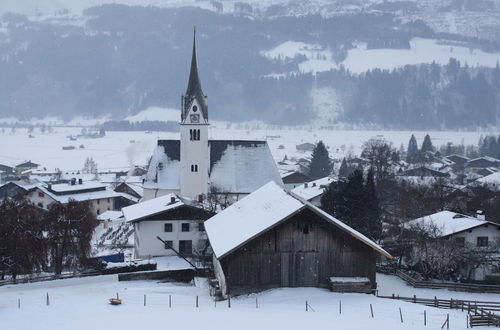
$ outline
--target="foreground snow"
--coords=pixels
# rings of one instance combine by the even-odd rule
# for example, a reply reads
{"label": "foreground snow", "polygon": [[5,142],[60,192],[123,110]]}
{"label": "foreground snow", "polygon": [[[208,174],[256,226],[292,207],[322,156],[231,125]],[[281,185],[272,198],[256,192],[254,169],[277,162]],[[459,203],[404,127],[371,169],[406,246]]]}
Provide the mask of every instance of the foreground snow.
{"label": "foreground snow", "polygon": [[[391,330],[396,329],[423,329],[423,310],[427,312],[427,329],[439,329],[446,318],[446,314],[450,312],[450,329],[466,329],[466,314],[461,312],[430,308],[419,305],[379,298],[364,294],[339,294],[316,288],[288,288],[271,290],[255,295],[233,298],[229,310],[226,301],[215,304],[208,292],[206,281],[202,279],[196,280],[196,286],[183,284],[159,283],[152,281],[118,282],[116,275],[105,276],[0,287],[0,317],[2,321],[2,329],[31,329],[35,323],[38,329],[68,329],[77,330],[100,329],[137,329],[147,327],[198,329],[270,329],[278,327],[282,329],[361,329],[365,328]],[[403,290],[405,285],[392,277],[379,275],[381,290]],[[125,303],[120,306],[112,306],[106,301],[118,293]],[[314,310],[305,313],[306,299]],[[495,300],[492,295],[479,295],[484,300]],[[399,307],[403,311],[404,324],[399,320]],[[50,306],[46,306],[46,292],[50,294]],[[172,298],[172,308],[168,307],[169,294]],[[199,308],[195,307],[196,296],[199,296]],[[373,307],[374,319],[370,315],[370,303]],[[21,298],[21,309],[17,308],[18,298]],[[339,314],[339,304],[342,300],[342,314]],[[147,297],[147,306],[143,305],[145,293]],[[259,308],[255,306],[257,297]]]}

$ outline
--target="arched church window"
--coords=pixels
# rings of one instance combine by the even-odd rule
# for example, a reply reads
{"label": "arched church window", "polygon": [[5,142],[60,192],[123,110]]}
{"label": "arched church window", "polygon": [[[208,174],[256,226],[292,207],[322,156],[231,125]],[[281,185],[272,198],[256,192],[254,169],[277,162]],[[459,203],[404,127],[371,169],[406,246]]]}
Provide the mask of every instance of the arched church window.
{"label": "arched church window", "polygon": [[193,137],[194,130],[192,129],[190,129],[190,140],[194,140],[194,135]]}
{"label": "arched church window", "polygon": [[200,129],[197,129],[197,140],[200,140]]}
{"label": "arched church window", "polygon": [[193,134],[194,138],[192,139],[197,140],[198,140],[197,132],[196,128],[194,131],[193,129]]}
{"label": "arched church window", "polygon": [[198,172],[198,165],[195,165],[195,172]]}
{"label": "arched church window", "polygon": [[194,165],[191,165],[191,172],[194,172]]}

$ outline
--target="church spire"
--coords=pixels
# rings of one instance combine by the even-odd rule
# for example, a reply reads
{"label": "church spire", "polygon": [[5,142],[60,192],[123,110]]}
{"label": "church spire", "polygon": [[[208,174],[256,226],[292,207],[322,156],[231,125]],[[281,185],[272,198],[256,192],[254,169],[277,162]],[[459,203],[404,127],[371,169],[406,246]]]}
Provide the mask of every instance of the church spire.
{"label": "church spire", "polygon": [[191,65],[189,78],[188,85],[186,92],[183,98],[182,120],[184,120],[186,116],[189,111],[194,100],[196,100],[201,108],[201,112],[204,119],[208,121],[208,108],[206,102],[206,97],[203,93],[198,72],[196,50],[196,27],[194,27],[193,38],[193,45]]}

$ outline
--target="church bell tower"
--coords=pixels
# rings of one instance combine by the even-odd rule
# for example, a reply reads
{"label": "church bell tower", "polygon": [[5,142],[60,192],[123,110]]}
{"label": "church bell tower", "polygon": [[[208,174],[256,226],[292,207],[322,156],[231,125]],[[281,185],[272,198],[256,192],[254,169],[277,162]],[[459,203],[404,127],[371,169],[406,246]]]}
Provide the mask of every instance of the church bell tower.
{"label": "church bell tower", "polygon": [[196,47],[196,29],[194,29],[193,44],[191,66],[188,84],[186,92],[182,97],[180,132],[181,137],[180,146],[180,152],[181,174],[180,179],[181,195],[184,196],[197,199],[200,195],[207,196],[208,190],[209,155],[208,140],[208,108],[206,100],[207,97],[203,94],[197,68]]}

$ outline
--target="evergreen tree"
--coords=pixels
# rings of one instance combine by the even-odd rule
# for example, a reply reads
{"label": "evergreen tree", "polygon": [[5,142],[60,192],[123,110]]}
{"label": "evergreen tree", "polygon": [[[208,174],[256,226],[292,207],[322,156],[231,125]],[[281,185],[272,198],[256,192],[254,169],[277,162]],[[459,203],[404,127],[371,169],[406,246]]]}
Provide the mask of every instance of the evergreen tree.
{"label": "evergreen tree", "polygon": [[340,178],[347,178],[349,174],[350,170],[345,158],[342,161],[341,165],[339,169],[339,174],[338,174]]}
{"label": "evergreen tree", "polygon": [[422,152],[430,152],[434,151],[434,148],[432,144],[431,139],[428,133],[424,138],[424,140],[422,144],[421,151]]}
{"label": "evergreen tree", "polygon": [[412,135],[409,142],[407,150],[407,156],[406,161],[409,163],[413,163],[417,162],[418,158],[419,150],[418,152],[418,147],[416,139],[413,134]]}
{"label": "evergreen tree", "polygon": [[319,141],[316,145],[312,153],[312,157],[309,169],[309,175],[314,179],[325,177],[331,174],[333,165],[329,157],[328,151],[322,141]]}
{"label": "evergreen tree", "polygon": [[380,239],[382,234],[382,229],[381,212],[380,205],[374,179],[374,173],[373,169],[370,169],[367,175],[364,192],[364,200],[365,198],[364,206],[365,212],[363,221],[365,225],[361,228],[361,232],[362,232],[369,237],[376,240]]}

